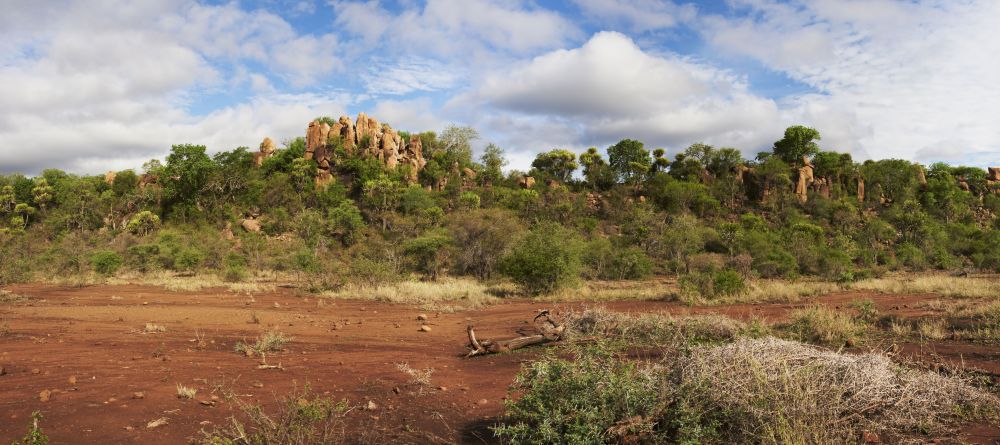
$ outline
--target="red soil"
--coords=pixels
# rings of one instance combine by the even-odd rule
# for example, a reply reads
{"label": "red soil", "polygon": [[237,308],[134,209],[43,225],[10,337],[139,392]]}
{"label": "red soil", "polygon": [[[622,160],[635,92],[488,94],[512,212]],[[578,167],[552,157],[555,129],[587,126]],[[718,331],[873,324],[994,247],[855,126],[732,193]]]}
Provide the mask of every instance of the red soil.
{"label": "red soil", "polygon": [[[7,375],[0,375],[0,444],[23,436],[33,410],[43,411],[42,427],[53,443],[103,443],[178,444],[200,436],[199,430],[225,424],[238,408],[224,398],[220,388],[234,393],[242,400],[274,407],[276,399],[308,384],[313,391],[363,407],[374,401],[376,409],[355,409],[348,416],[350,434],[377,443],[494,443],[488,428],[501,413],[507,389],[522,364],[537,356],[541,348],[464,360],[465,326],[474,324],[479,338],[512,337],[540,308],[565,309],[579,304],[548,304],[513,300],[483,309],[447,314],[428,313],[431,332],[419,332],[418,309],[408,306],[344,300],[323,300],[286,290],[250,297],[226,291],[170,292],[151,286],[97,286],[71,288],[42,285],[17,285],[6,289],[33,297],[29,302],[0,306],[0,322],[9,325],[9,334],[0,337],[0,365]],[[613,310],[636,312],[721,313],[738,318],[759,317],[778,321],[800,304],[736,305],[694,309],[667,302],[618,302],[602,304]],[[923,348],[905,345],[902,353],[937,362],[964,363],[991,373],[1000,373],[1000,348],[943,342]],[[843,308],[855,299],[872,298],[882,313],[904,316],[921,316],[918,304],[934,296],[887,296],[846,292],[809,300]],[[259,360],[234,353],[235,342],[252,339],[272,326],[293,337],[284,352],[267,356],[268,364],[282,364],[283,370],[257,370]],[[422,388],[396,368],[399,362],[416,369],[433,367],[432,387]],[[1000,436],[996,427],[977,426],[968,430],[967,441],[993,444]],[[177,399],[175,384],[199,389],[194,401]],[[141,334],[146,322],[166,327],[165,333]],[[167,417],[170,424],[148,430],[148,421]],[[196,331],[208,342],[206,349],[196,348]],[[53,392],[49,401],[41,402],[39,395],[44,389]],[[214,406],[203,405],[213,394],[220,397]],[[131,398],[134,392],[144,392],[144,399]],[[261,324],[249,322],[255,312]]]}

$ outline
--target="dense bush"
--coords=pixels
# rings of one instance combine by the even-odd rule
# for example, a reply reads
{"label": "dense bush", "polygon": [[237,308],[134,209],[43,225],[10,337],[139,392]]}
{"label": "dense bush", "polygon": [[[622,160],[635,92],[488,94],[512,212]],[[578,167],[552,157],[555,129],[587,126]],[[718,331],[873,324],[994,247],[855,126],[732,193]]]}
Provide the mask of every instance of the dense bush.
{"label": "dense bush", "polygon": [[533,229],[513,247],[510,253],[501,260],[501,271],[530,293],[535,294],[557,290],[574,284],[580,276],[582,265],[581,261],[582,243],[576,233],[555,223],[543,223]]}
{"label": "dense bush", "polygon": [[91,256],[91,264],[94,268],[95,271],[103,275],[114,275],[122,265],[124,261],[118,253],[106,250],[102,250],[100,251],[95,251]]}

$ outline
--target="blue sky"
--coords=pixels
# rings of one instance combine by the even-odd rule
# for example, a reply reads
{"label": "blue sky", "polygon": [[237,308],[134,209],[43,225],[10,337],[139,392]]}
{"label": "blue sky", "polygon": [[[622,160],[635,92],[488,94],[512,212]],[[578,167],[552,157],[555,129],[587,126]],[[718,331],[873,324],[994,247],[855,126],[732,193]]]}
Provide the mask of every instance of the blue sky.
{"label": "blue sky", "polygon": [[738,0],[691,2],[663,0],[597,0],[549,1],[438,0],[430,1],[268,0],[233,2],[179,0],[5,1],[0,27],[0,172],[34,173],[50,166],[84,174],[138,166],[152,158],[162,158],[174,143],[203,143],[212,151],[257,145],[266,135],[280,142],[301,135],[314,116],[366,113],[403,130],[441,130],[450,124],[471,125],[481,133],[477,148],[492,142],[506,149],[513,168],[526,169],[536,153],[558,147],[580,150],[630,137],[674,153],[695,142],[740,148],[748,157],[769,147],[788,125],[806,124],[821,130],[823,148],[853,153],[856,158],[904,158],[926,163],[938,161],[984,166],[1000,164],[1000,65],[999,2],[991,0]]}

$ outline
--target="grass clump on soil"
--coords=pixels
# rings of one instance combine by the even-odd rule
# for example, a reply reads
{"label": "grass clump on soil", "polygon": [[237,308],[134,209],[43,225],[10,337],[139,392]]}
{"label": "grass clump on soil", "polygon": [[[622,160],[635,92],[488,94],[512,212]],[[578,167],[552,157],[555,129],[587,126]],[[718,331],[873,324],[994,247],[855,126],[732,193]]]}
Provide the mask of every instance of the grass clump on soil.
{"label": "grass clump on soil", "polygon": [[427,310],[453,311],[459,309],[468,309],[480,307],[498,302],[498,298],[490,294],[487,286],[475,280],[469,279],[446,278],[435,281],[422,282],[412,281],[400,282],[369,287],[359,286],[349,286],[337,291],[331,291],[323,293],[324,297],[332,298],[370,300],[381,302],[418,305]]}
{"label": "grass clump on soil", "polygon": [[25,302],[29,300],[30,298],[24,295],[16,294],[6,290],[0,290],[0,304],[13,304]]}
{"label": "grass clump on soil", "polygon": [[276,330],[271,330],[259,336],[253,343],[248,343],[241,341],[237,342],[235,346],[235,351],[250,357],[257,355],[263,355],[267,353],[282,351],[283,347],[291,338]]}
{"label": "grass clump on soil", "polygon": [[242,419],[232,416],[228,426],[219,428],[209,432],[203,431],[199,445],[331,445],[345,443],[345,415],[351,409],[345,401],[336,401],[332,399],[313,395],[308,388],[295,392],[279,400],[280,407],[276,413],[270,415],[265,412],[262,406],[238,401]]}
{"label": "grass clump on soil", "polygon": [[955,378],[901,367],[882,354],[842,354],[817,347],[772,337],[740,338],[728,344],[696,346],[688,352],[651,363],[632,362],[607,353],[597,346],[570,359],[551,354],[525,367],[511,389],[524,395],[507,403],[507,416],[495,430],[497,435],[513,444],[546,443],[677,443],[835,444],[854,443],[877,436],[883,443],[905,443],[936,437],[953,437],[960,423],[995,417],[1000,400]]}
{"label": "grass clump on soil", "polygon": [[846,345],[853,345],[860,342],[866,334],[867,327],[863,322],[848,314],[820,305],[815,305],[793,311],[789,314],[789,321],[780,327],[792,338],[799,341],[835,347]]}
{"label": "grass clump on soil", "polygon": [[178,398],[185,400],[193,399],[197,392],[196,388],[187,387],[179,383],[176,386],[176,394]]}
{"label": "grass clump on soil", "polygon": [[153,323],[146,323],[142,331],[142,332],[146,334],[163,333],[167,331],[166,327]]}

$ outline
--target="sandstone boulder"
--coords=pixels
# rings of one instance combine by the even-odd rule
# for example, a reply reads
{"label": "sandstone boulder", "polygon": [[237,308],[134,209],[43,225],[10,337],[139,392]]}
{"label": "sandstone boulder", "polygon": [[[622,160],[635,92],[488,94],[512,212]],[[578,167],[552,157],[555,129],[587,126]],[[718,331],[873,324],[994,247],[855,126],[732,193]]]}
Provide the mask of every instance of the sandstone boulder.
{"label": "sandstone boulder", "polygon": [[259,221],[252,217],[250,217],[241,221],[241,225],[247,232],[258,233],[261,231],[261,226]]}
{"label": "sandstone boulder", "polygon": [[528,189],[532,188],[535,184],[535,179],[530,176],[522,176],[517,179],[518,184],[521,188]]}

